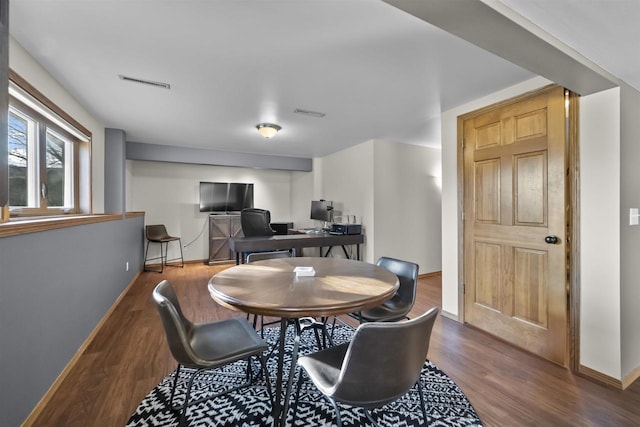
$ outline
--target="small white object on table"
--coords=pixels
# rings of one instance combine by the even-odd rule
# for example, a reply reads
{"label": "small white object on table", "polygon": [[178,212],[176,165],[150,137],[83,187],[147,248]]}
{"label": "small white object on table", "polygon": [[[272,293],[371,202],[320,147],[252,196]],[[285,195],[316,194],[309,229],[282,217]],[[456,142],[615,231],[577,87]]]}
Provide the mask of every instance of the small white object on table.
{"label": "small white object on table", "polygon": [[294,268],[294,272],[296,273],[296,276],[315,276],[316,273],[313,267],[309,266],[298,266]]}

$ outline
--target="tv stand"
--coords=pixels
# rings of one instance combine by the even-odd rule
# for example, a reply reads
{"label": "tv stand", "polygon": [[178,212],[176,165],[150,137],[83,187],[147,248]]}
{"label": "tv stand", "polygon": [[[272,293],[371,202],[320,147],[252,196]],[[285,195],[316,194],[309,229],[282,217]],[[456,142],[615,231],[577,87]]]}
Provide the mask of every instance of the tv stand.
{"label": "tv stand", "polygon": [[209,214],[209,255],[208,264],[211,265],[233,262],[235,253],[230,249],[230,239],[243,236],[240,218],[240,214]]}

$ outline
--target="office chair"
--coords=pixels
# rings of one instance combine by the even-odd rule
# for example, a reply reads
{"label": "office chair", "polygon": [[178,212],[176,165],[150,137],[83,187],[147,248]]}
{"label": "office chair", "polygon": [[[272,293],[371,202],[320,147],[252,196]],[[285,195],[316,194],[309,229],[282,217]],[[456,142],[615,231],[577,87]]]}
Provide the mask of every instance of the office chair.
{"label": "office chair", "polygon": [[248,254],[246,258],[246,262],[249,263],[262,260],[282,258],[290,258],[292,255],[290,251],[284,250],[279,251],[261,252],[255,252]]}
{"label": "office chair", "polygon": [[[246,237],[268,237],[276,234],[270,225],[270,211],[264,209],[254,208],[246,208],[241,211],[241,224],[243,235]],[[245,262],[244,257],[254,252],[246,252],[242,254],[242,262]]]}
{"label": "office chair", "polygon": [[[167,266],[184,267],[184,262],[182,246],[180,237],[174,236],[170,236],[167,231],[165,226],[162,223],[157,225],[147,225],[145,228],[145,234],[147,241],[144,263],[144,271],[154,271],[159,273],[163,273],[163,267]],[[177,241],[180,248],[180,258],[178,258],[167,260],[168,248],[169,242]],[[160,257],[148,258],[148,251],[150,243],[156,243],[160,244]],[[150,269],[147,266],[147,261],[151,261],[156,259],[160,259],[160,270]],[[180,259],[182,264],[178,265],[168,264],[168,261],[175,261]]]}
{"label": "office chair", "polygon": [[[426,413],[422,388],[419,380],[429,347],[431,332],[439,309],[435,307],[422,315],[411,320],[395,322],[375,322],[361,324],[356,330],[351,342],[328,348],[299,358],[298,363],[317,388],[329,401],[335,410],[337,426],[342,427],[338,402],[363,408],[367,419],[377,426],[372,411],[396,400],[407,393],[413,386],[417,385],[425,425],[429,425]],[[294,426],[301,384],[304,378],[303,372],[300,372],[293,408],[293,422]]]}
{"label": "office chair", "polygon": [[[175,374],[169,402],[171,409],[180,412],[179,426],[185,424],[188,406],[226,394],[251,385],[253,380],[253,371],[251,361],[252,356],[258,357],[266,383],[271,403],[273,399],[269,377],[263,352],[268,349],[268,344],[258,336],[256,332],[244,318],[232,318],[210,323],[194,324],[184,316],[171,283],[163,279],[153,291],[153,299],[159,312],[171,352],[178,364]],[[194,401],[189,401],[192,385],[197,375],[204,370],[221,367],[243,359],[247,359],[247,381],[243,384]],[[180,371],[184,367],[195,369],[189,379],[185,393],[184,404],[178,407],[172,406]]]}
{"label": "office chair", "polygon": [[246,208],[241,211],[241,225],[243,233],[245,237],[260,237],[271,236],[275,234],[275,232],[270,225],[270,211],[264,209],[254,208]]}

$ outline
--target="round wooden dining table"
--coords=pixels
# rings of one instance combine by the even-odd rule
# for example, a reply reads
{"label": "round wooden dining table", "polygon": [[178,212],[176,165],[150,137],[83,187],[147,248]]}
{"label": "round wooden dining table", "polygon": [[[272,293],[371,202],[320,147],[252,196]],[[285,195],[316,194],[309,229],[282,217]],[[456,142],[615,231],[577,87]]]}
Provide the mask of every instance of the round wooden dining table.
{"label": "round wooden dining table", "polygon": [[[222,306],[252,314],[277,317],[281,318],[278,359],[278,368],[273,416],[275,425],[285,425],[292,380],[295,372],[301,329],[297,319],[309,317],[326,317],[354,312],[379,305],[393,296],[399,287],[398,277],[384,268],[360,261],[338,258],[310,257],[294,257],[267,260],[246,264],[237,265],[218,273],[211,278],[208,286],[211,297]],[[291,365],[284,397],[281,402],[286,329],[292,322],[296,328],[295,339],[291,356]],[[295,273],[296,269],[306,271],[313,268],[314,274],[310,276]]]}

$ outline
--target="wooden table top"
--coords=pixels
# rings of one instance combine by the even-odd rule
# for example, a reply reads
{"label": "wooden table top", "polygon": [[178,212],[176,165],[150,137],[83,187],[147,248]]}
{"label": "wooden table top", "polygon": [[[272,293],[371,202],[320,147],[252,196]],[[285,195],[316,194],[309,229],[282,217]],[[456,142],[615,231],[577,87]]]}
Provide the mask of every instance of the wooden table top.
{"label": "wooden table top", "polygon": [[[209,290],[213,299],[221,305],[253,314],[291,318],[328,316],[353,312],[379,305],[393,296],[399,285],[398,277],[382,267],[359,261],[337,258],[307,257],[294,257],[268,260],[234,266],[213,276],[209,282]],[[293,269],[298,266],[313,267],[317,274],[309,277],[297,276]]]}

